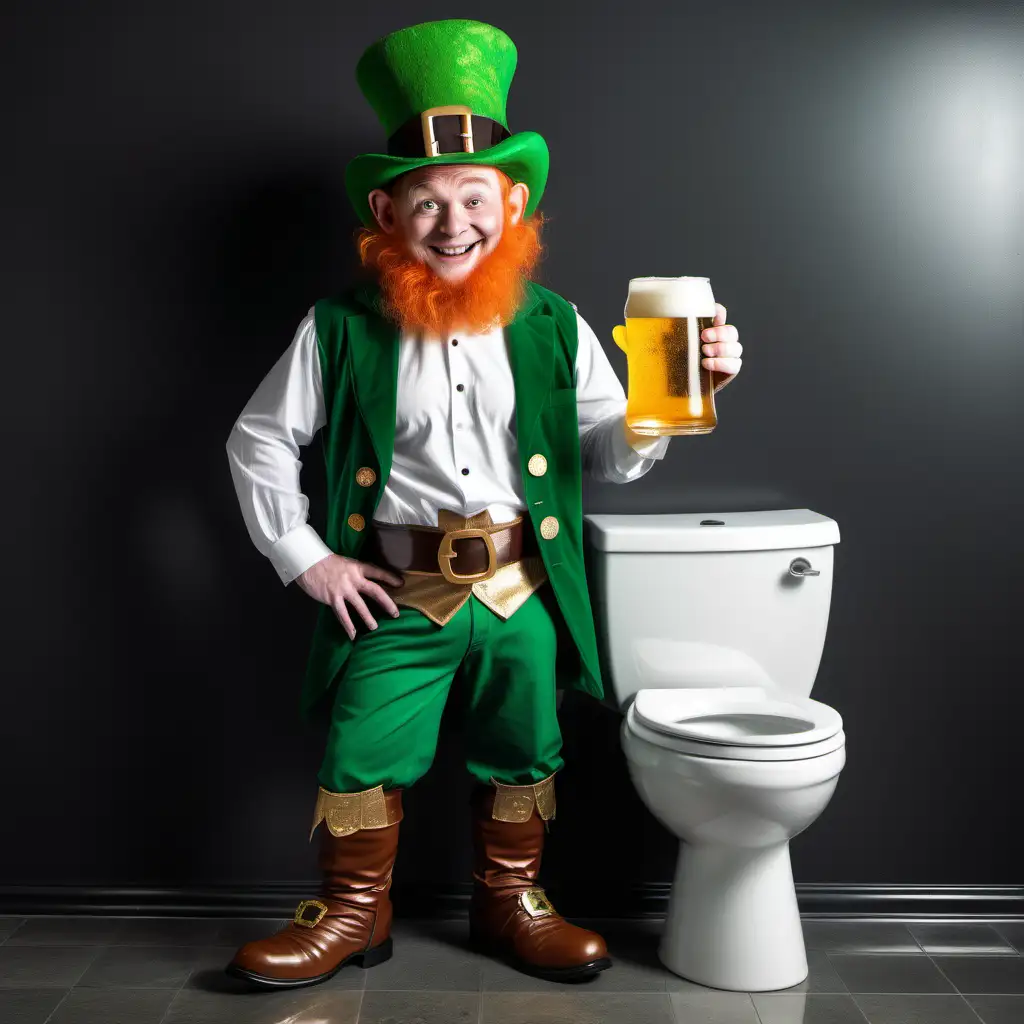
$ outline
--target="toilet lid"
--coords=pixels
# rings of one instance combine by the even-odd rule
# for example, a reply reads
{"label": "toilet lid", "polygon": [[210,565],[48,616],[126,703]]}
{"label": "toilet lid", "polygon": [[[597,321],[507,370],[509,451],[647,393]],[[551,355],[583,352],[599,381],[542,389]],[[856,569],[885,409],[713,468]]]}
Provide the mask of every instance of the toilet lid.
{"label": "toilet lid", "polygon": [[637,694],[633,707],[635,717],[641,724],[658,733],[704,744],[739,747],[778,748],[816,743],[834,736],[842,729],[842,718],[836,710],[811,698],[786,696],[757,687],[728,687],[700,689],[644,689]]}

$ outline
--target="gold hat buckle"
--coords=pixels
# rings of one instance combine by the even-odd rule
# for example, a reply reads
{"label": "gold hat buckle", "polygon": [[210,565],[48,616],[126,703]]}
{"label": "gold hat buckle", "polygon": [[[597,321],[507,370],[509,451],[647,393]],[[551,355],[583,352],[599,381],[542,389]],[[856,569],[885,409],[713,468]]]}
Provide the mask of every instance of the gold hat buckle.
{"label": "gold hat buckle", "polygon": [[435,117],[457,115],[461,117],[461,123],[462,131],[459,133],[463,141],[463,151],[467,153],[475,152],[474,145],[471,108],[464,105],[448,105],[431,108],[422,112],[420,116],[422,128],[425,155],[429,157],[435,157],[440,155],[439,144],[435,136],[433,121]]}

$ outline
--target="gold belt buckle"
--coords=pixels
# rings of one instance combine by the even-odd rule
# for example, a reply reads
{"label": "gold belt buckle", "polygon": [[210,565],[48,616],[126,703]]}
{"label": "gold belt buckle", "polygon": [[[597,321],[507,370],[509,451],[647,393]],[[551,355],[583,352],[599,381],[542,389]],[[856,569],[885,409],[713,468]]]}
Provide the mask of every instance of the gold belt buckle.
{"label": "gold belt buckle", "polygon": [[[474,528],[446,531],[438,550],[438,565],[442,575],[448,582],[458,584],[470,584],[487,580],[494,576],[497,568],[497,556],[492,538],[485,530]],[[476,537],[482,539],[486,545],[489,563],[487,569],[482,572],[462,575],[454,572],[451,567],[451,559],[458,556],[453,547],[453,541]]]}

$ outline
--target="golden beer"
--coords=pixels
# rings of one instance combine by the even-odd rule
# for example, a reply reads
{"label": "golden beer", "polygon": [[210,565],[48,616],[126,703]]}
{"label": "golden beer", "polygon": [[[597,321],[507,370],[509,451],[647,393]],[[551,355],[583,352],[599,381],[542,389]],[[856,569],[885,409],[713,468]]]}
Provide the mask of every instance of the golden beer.
{"label": "golden beer", "polygon": [[628,360],[628,398],[626,414],[627,425],[638,434],[651,436],[711,433],[717,424],[713,393],[713,373],[701,367],[702,355],[701,331],[713,325],[715,312],[713,296],[708,278],[637,278],[631,280],[625,312],[625,325],[613,329],[615,343],[626,352]]}

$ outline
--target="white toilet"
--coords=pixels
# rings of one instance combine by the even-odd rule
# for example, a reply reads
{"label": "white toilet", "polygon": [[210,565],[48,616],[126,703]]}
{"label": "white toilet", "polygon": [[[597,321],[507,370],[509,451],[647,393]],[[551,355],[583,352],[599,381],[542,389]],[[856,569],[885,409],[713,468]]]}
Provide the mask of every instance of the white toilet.
{"label": "white toilet", "polygon": [[606,689],[624,715],[621,737],[631,776],[645,805],[682,843],[659,955],[671,972],[703,985],[735,991],[778,990],[805,980],[808,969],[789,856],[789,840],[813,823],[828,803],[845,762],[845,738],[839,713],[810,697],[822,654],[831,598],[834,546],[840,540],[837,522],[806,509],[709,514],[587,515],[587,536],[593,551],[591,580],[598,634],[606,664]]}

